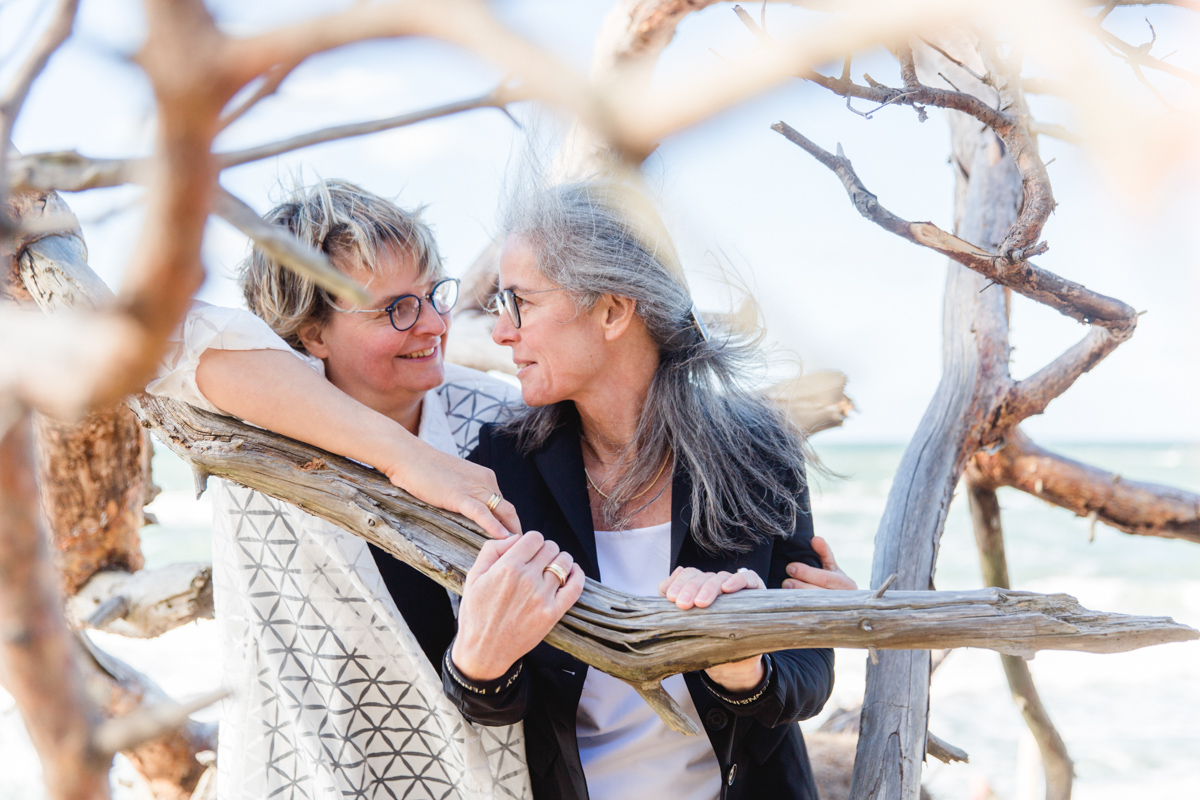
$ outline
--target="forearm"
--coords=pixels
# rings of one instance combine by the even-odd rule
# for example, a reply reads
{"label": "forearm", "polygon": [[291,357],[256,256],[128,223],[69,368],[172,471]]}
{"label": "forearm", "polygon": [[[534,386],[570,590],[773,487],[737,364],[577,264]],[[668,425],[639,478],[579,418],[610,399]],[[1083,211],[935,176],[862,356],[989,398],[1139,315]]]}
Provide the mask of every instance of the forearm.
{"label": "forearm", "polygon": [[292,354],[279,350],[230,350],[208,349],[200,358],[196,373],[196,384],[206,399],[223,412],[264,428],[372,466],[388,474],[395,469],[399,458],[407,451],[414,458],[429,448],[396,422],[351,398]]}

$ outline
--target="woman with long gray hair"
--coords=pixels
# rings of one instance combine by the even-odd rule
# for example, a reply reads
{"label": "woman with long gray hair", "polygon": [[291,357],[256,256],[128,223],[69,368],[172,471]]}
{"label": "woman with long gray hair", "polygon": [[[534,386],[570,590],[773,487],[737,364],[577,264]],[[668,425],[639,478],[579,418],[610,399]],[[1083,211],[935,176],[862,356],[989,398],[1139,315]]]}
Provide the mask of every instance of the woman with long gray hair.
{"label": "woman with long gray hair", "polygon": [[489,725],[524,721],[534,797],[607,799],[647,797],[713,800],[718,797],[816,798],[816,792],[797,721],[817,714],[833,687],[832,650],[787,650],[670,678],[663,686],[708,737],[687,737],[669,730],[631,687],[539,642],[581,592],[584,575],[635,595],[663,595],[683,609],[710,605],[720,594],[787,584],[822,566],[825,544],[813,538],[801,436],[778,411],[744,388],[740,378],[759,356],[753,344],[721,331],[709,335],[694,308],[674,247],[656,213],[640,194],[617,180],[596,180],[529,190],[516,198],[505,218],[494,341],[511,347],[527,409],[505,424],[484,427],[472,459],[494,470],[504,497],[514,503],[528,533],[486,545],[466,581],[456,638],[443,659],[443,686],[468,719]]}

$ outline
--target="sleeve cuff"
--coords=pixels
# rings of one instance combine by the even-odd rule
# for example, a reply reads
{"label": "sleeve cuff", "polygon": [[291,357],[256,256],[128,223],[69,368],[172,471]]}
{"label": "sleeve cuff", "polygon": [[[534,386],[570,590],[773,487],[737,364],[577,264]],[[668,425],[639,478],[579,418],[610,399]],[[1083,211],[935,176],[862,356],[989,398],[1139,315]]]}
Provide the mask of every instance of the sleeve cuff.
{"label": "sleeve cuff", "polygon": [[725,704],[738,707],[744,707],[752,704],[759,700],[767,693],[772,681],[774,669],[773,662],[769,654],[763,654],[764,676],[756,686],[743,692],[732,692],[712,681],[705,672],[701,672],[701,679],[708,690],[712,695]]}
{"label": "sleeve cuff", "polygon": [[453,645],[453,640],[443,656],[443,669],[453,682],[469,693],[482,696],[495,696],[501,694],[513,686],[521,674],[523,661],[519,660],[503,675],[498,678],[487,681],[476,681],[468,678],[460,672],[453,662],[451,656]]}

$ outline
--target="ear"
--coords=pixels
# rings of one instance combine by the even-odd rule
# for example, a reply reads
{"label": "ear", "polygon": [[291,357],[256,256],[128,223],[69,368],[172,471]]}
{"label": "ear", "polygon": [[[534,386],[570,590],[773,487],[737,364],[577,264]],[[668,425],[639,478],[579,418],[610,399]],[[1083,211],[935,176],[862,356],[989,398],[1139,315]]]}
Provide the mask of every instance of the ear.
{"label": "ear", "polygon": [[312,356],[323,360],[329,357],[329,348],[323,338],[323,324],[315,322],[309,322],[298,328],[297,334],[305,348]]}
{"label": "ear", "polygon": [[605,294],[599,302],[602,308],[601,323],[604,336],[607,341],[613,341],[621,337],[633,322],[636,317],[636,301],[631,298],[617,295]]}

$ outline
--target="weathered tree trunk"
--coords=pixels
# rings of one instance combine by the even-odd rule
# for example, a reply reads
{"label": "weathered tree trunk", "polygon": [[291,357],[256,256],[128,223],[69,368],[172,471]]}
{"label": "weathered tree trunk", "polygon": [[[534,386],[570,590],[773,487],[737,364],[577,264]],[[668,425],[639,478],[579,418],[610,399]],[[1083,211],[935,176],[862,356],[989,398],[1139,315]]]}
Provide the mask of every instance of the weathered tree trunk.
{"label": "weathered tree trunk", "polygon": [[[77,623],[135,635],[154,636],[193,619],[212,616],[211,569],[207,565],[175,566],[145,573],[139,535],[144,518],[144,505],[156,492],[148,469],[151,450],[147,434],[129,408],[124,404],[91,413],[74,425],[37,416],[37,471],[43,513],[47,521],[62,591]],[[97,308],[113,300],[112,294],[86,265],[87,251],[77,227],[68,227],[30,242],[16,251],[7,290],[12,298],[50,310]],[[215,747],[215,730],[190,722],[150,742],[139,744],[125,752],[160,800],[185,800],[204,771],[195,756]],[[139,707],[169,702],[154,683],[124,663],[93,650],[91,667],[84,670],[93,707],[108,717],[124,717]],[[73,215],[55,193],[40,196],[18,195],[9,206],[26,223],[49,219],[76,224]],[[106,777],[111,755],[98,755]],[[104,618],[89,619],[99,610]]]}
{"label": "weathered tree trunk", "polygon": [[[1000,658],[1013,699],[1035,739],[1042,757],[1046,787],[1046,800],[1070,800],[1075,771],[1065,743],[1053,724],[1040,698],[1027,663],[1023,658],[1002,654]],[[999,505],[995,490],[967,481],[971,516],[985,585],[1002,588],[1009,588],[1009,580]]]}
{"label": "weathered tree trunk", "polygon": [[96,723],[78,666],[73,641],[62,612],[58,576],[52,564],[41,522],[34,474],[31,430],[28,418],[13,425],[0,442],[0,631],[0,663],[3,681],[15,700],[40,759],[49,800],[103,800],[108,797],[108,773],[111,757],[99,757],[92,745],[91,735]]}
{"label": "weathered tree trunk", "polygon": [[[943,322],[943,375],[933,398],[898,467],[876,538],[871,585],[878,586],[893,573],[897,574],[896,589],[920,590],[932,588],[938,546],[954,491],[967,462],[988,429],[988,412],[994,406],[1000,385],[996,378],[1007,374],[1007,322],[1004,289],[988,286],[988,280],[952,260],[948,266]],[[852,791],[853,797],[916,800],[920,790],[921,764],[924,760],[929,696],[929,653],[921,651],[880,653],[878,664],[868,664],[866,695]],[[956,218],[960,219],[956,235],[986,251],[995,251],[1016,219],[1021,197],[1021,175],[996,136],[971,119],[950,111],[954,157],[959,164]]]}

